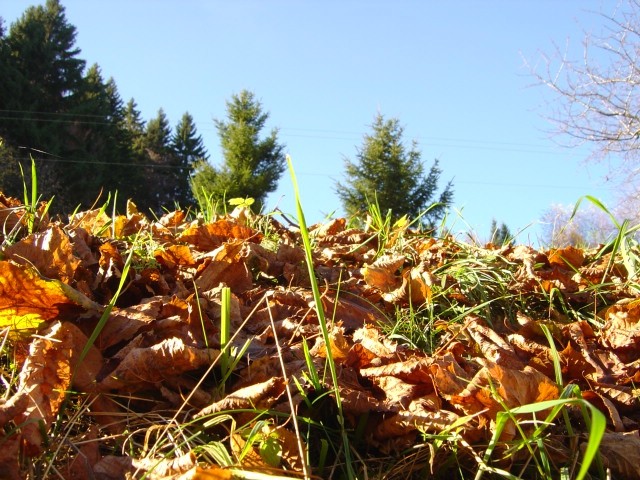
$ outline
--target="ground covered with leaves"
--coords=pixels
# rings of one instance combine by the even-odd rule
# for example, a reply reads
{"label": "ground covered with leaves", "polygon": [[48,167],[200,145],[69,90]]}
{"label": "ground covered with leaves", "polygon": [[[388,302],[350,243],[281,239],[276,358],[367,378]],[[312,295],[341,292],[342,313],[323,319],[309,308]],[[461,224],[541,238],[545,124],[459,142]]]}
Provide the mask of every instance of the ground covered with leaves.
{"label": "ground covered with leaves", "polygon": [[[255,478],[583,478],[587,477],[640,478],[639,398],[640,364],[640,304],[636,270],[640,265],[637,243],[623,234],[597,250],[566,248],[540,252],[525,245],[474,245],[445,234],[426,235],[403,223],[378,222],[363,229],[350,228],[345,218],[310,227],[313,279],[309,273],[298,223],[282,215],[255,215],[242,205],[227,215],[204,217],[177,210],[154,220],[130,206],[125,216],[100,209],[77,213],[64,220],[52,220],[40,208],[0,195],[0,311],[1,343],[0,464],[5,478],[169,478],[192,479]],[[318,286],[321,302],[314,301],[313,282]]]}

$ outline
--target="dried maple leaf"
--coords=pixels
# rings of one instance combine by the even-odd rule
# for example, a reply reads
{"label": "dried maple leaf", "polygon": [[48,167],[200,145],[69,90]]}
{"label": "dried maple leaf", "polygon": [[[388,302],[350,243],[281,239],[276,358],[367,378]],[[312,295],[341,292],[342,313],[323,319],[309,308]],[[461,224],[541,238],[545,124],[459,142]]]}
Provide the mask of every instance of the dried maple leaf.
{"label": "dried maple leaf", "polygon": [[13,435],[11,436],[5,436],[3,439],[2,448],[0,448],[0,466],[2,466],[2,477],[8,480],[20,480],[24,478],[20,473],[20,464],[19,466],[20,453],[21,439],[19,435]]}
{"label": "dried maple leaf", "polygon": [[103,351],[112,346],[118,343],[131,340],[144,328],[150,326],[160,315],[163,305],[163,298],[151,298],[140,304],[121,309],[113,309],[108,320],[96,340],[96,346]]}
{"label": "dried maple leaf", "polygon": [[[558,398],[559,392],[558,386],[546,376],[533,368],[526,366],[521,370],[517,369],[506,368],[499,365],[488,363],[475,376],[464,391],[458,396],[451,399],[451,403],[461,406],[467,413],[478,413],[478,410],[471,410],[469,406],[480,404],[492,420],[495,420],[497,413],[503,410],[503,404],[510,408]],[[513,435],[513,429],[508,433]],[[500,397],[500,402],[496,396]]]}
{"label": "dried maple leaf", "polygon": [[323,224],[312,225],[309,229],[309,232],[315,237],[325,237],[331,235],[335,235],[345,230],[346,222],[346,218],[335,218]]}
{"label": "dried maple leaf", "polygon": [[103,236],[107,236],[111,233],[107,227],[111,222],[111,218],[101,209],[91,210],[77,213],[69,217],[69,229],[81,228],[94,235],[100,234]]}
{"label": "dried maple leaf", "polygon": [[[344,363],[349,353],[350,347],[341,330],[335,327],[329,334],[330,347],[333,360],[338,363]],[[323,338],[318,337],[314,346],[310,351],[311,355],[321,358],[327,358],[327,351],[326,344]]]}
{"label": "dried maple leaf", "polygon": [[64,478],[75,479],[92,478],[94,473],[93,466],[102,458],[99,450],[100,442],[98,439],[99,430],[96,425],[91,425],[83,434],[79,445],[74,445],[78,450],[77,454],[72,456],[68,459],[68,463],[66,467],[66,472],[63,471]]}
{"label": "dried maple leaf", "polygon": [[[425,432],[438,433],[448,429],[460,419],[459,415],[453,412],[445,410],[434,411],[421,408],[413,408],[415,409],[404,411],[400,411],[393,415],[388,416],[375,427],[374,434],[374,439],[383,444],[392,444],[395,450],[402,450],[410,447],[415,444],[415,435],[411,435],[407,437],[407,434],[416,433],[419,431]],[[404,439],[401,443],[389,441],[397,438]],[[383,451],[388,451],[390,448],[382,446]]]}
{"label": "dried maple leaf", "polygon": [[610,422],[613,426],[614,431],[619,432],[625,431],[624,424],[616,407],[612,401],[604,395],[593,390],[582,390],[581,394],[583,399],[595,406],[602,412],[607,414]]}
{"label": "dried maple leaf", "polygon": [[131,465],[133,471],[135,468],[135,475],[131,476],[136,478],[142,474],[146,478],[150,480],[165,480],[169,479],[184,480],[195,477],[196,469],[196,455],[191,451],[173,458],[165,458],[147,457],[139,459],[133,459]]}
{"label": "dried maple leaf", "polygon": [[419,357],[415,356],[403,361],[388,364],[383,366],[366,368],[360,370],[360,374],[366,378],[385,376],[394,376],[407,382],[416,384],[423,383],[431,383],[431,372],[429,367],[433,363],[433,359]]}

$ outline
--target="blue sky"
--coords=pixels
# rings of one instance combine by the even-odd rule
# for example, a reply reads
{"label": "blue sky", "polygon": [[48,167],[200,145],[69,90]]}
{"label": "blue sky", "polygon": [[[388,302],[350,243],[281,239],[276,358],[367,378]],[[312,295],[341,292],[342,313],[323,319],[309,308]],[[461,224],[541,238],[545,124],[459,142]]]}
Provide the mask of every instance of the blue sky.
{"label": "blue sky", "polygon": [[[88,64],[99,63],[105,78],[114,77],[124,100],[134,97],[145,121],[155,116],[161,106],[174,127],[186,110],[192,114],[214,165],[222,159],[212,118],[224,119],[226,99],[243,89],[252,90],[271,114],[269,127],[279,127],[279,137],[293,158],[308,222],[320,221],[330,212],[342,213],[334,185],[343,178],[344,158],[353,159],[376,113],[398,118],[405,128],[405,141],[417,140],[427,169],[437,157],[443,170],[442,183],[454,179],[456,209],[463,212],[456,229],[470,229],[486,239],[492,217],[506,224],[514,231],[527,227],[517,240],[536,243],[542,212],[554,203],[570,204],[586,193],[612,203],[614,191],[600,179],[605,167],[583,164],[589,150],[560,148],[549,138],[546,101],[554,98],[542,87],[534,86],[526,62],[537,63],[542,52],[552,53],[554,43],[566,48],[571,57],[580,58],[585,31],[600,33],[605,22],[599,12],[611,13],[617,2],[602,0],[477,0],[323,1],[281,0],[228,1],[206,0],[62,0],[69,22],[78,28],[77,45]],[[288,173],[283,175],[278,191],[269,197],[268,206],[294,213],[293,193]],[[0,14],[9,26],[33,1],[7,0]]]}

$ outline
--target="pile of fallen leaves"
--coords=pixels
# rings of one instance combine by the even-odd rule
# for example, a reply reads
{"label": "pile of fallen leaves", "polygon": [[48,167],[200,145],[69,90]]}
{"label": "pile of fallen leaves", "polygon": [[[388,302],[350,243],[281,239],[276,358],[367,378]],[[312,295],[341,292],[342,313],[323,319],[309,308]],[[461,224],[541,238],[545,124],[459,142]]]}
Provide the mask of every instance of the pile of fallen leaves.
{"label": "pile of fallen leaves", "polygon": [[[578,386],[582,396],[607,416],[607,430],[599,448],[604,464],[616,478],[640,478],[638,423],[640,307],[632,270],[616,252],[589,252],[570,247],[543,253],[527,246],[477,247],[400,228],[391,235],[348,228],[344,218],[311,228],[315,273],[329,325],[330,345],[323,342],[300,235],[294,225],[280,223],[272,216],[256,216],[243,207],[207,223],[177,210],[153,221],[130,205],[126,214],[113,218],[100,209],[78,213],[63,222],[41,217],[16,200],[0,195],[0,326],[2,330],[0,466],[6,478],[138,478],[230,478],[254,471],[293,477],[313,475],[326,478],[344,474],[335,397],[337,387],[353,453],[354,469],[373,478],[409,478],[411,474],[473,476],[494,432],[496,416],[505,409],[558,398],[566,384]],[[580,462],[589,431],[579,411],[569,411],[574,431],[569,435],[562,420],[549,428],[543,443],[555,470],[568,466],[572,474]],[[478,299],[449,269],[463,257],[508,273],[507,297]],[[390,337],[399,312],[429,312],[420,328],[429,329],[436,343],[427,351]],[[524,416],[506,426],[500,438],[504,448],[496,460],[500,468],[519,476],[527,449],[506,453],[509,444],[537,425]],[[230,288],[231,348],[239,357],[221,355],[222,292]],[[338,372],[338,386],[333,386],[326,365],[329,348]],[[446,318],[440,304],[457,305],[455,318]],[[556,366],[561,366],[562,385],[557,382]],[[553,335],[553,349],[542,327]]]}

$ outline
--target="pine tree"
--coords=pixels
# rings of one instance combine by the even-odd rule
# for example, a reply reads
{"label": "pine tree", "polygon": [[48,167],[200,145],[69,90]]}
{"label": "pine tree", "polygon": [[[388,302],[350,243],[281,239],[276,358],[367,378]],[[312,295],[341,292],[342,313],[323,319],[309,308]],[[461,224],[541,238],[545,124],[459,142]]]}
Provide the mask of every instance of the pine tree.
{"label": "pine tree", "polygon": [[492,219],[490,230],[491,232],[491,237],[490,242],[498,246],[505,245],[509,243],[513,242],[513,236],[510,230],[507,225],[503,221],[499,227],[496,219]]}
{"label": "pine tree", "polygon": [[437,159],[432,165],[427,175],[424,174],[424,167],[416,141],[412,142],[411,146],[408,150],[403,143],[403,128],[397,119],[386,120],[378,113],[372,126],[372,133],[365,135],[362,148],[357,152],[357,162],[345,161],[347,184],[338,183],[336,190],[347,214],[355,216],[367,211],[370,204],[378,203],[381,213],[392,212],[392,218],[397,219],[405,215],[414,220],[421,216],[423,224],[432,228],[444,215],[446,209],[453,199],[453,189],[452,182],[448,183],[443,191],[437,197],[438,183],[441,173]]}
{"label": "pine tree", "polygon": [[171,146],[179,167],[180,168],[175,170],[175,184],[174,200],[182,206],[193,204],[194,200],[190,187],[190,173],[193,169],[195,164],[198,160],[206,160],[208,156],[201,136],[197,134],[197,130],[192,116],[186,111],[176,128],[174,134],[171,140]]}
{"label": "pine tree", "polygon": [[174,204],[176,170],[180,168],[171,147],[171,141],[172,135],[170,125],[164,110],[160,108],[156,117],[147,122],[142,141],[144,149],[144,180],[147,191],[146,195],[139,195],[138,199],[142,204],[137,207],[148,208],[159,214],[163,208],[171,208]]}
{"label": "pine tree", "polygon": [[69,112],[76,103],[75,95],[82,86],[85,61],[79,58],[80,49],[75,46],[76,28],[67,22],[64,8],[58,0],[47,0],[45,6],[29,7],[18,21],[12,24],[6,39],[13,66],[26,81],[22,82],[17,100],[24,114],[22,119],[10,119],[14,124],[11,128],[11,139],[18,144],[31,146],[57,154],[64,153],[67,124],[63,120],[64,113]]}
{"label": "pine tree", "polygon": [[[2,70],[2,91],[3,108],[13,110],[10,115],[5,115],[0,121],[0,131],[10,146],[32,147],[37,162],[39,178],[39,190],[44,198],[56,197],[53,208],[61,210],[72,204],[72,197],[79,192],[64,185],[64,174],[75,160],[69,157],[69,153],[77,146],[68,116],[77,107],[78,95],[84,85],[83,72],[86,62],[78,57],[80,50],[75,46],[76,28],[67,22],[64,8],[58,0],[48,0],[44,6],[29,7],[18,21],[11,25],[7,36],[2,39],[4,55],[8,52],[11,67],[6,71]],[[19,158],[26,164],[29,156]],[[51,155],[43,155],[41,151],[47,152]]]}
{"label": "pine tree", "polygon": [[215,201],[237,197],[252,197],[255,201],[253,206],[258,212],[262,207],[267,195],[276,190],[279,179],[285,168],[284,146],[278,142],[277,130],[273,129],[266,138],[260,139],[260,135],[270,114],[263,112],[262,105],[251,92],[244,90],[227,101],[227,121],[215,120],[219,136],[224,159],[223,165],[219,168],[199,164],[193,175],[191,184],[194,196],[202,202],[203,190]]}
{"label": "pine tree", "polygon": [[[11,53],[6,39],[3,19],[0,16],[0,72],[2,72],[2,79],[0,83],[0,104],[5,111],[3,116],[9,116],[12,112],[21,108],[17,101],[20,89],[24,79],[14,66],[11,57]],[[11,122],[0,122],[0,191],[11,196],[17,196],[21,193],[22,183],[18,163],[19,159],[17,150],[8,143],[7,139],[12,127]]]}

